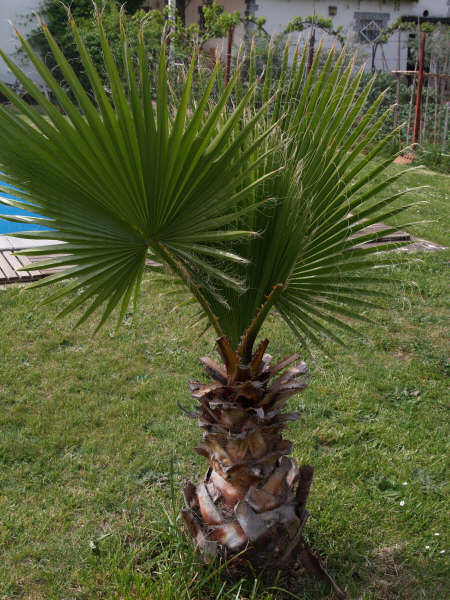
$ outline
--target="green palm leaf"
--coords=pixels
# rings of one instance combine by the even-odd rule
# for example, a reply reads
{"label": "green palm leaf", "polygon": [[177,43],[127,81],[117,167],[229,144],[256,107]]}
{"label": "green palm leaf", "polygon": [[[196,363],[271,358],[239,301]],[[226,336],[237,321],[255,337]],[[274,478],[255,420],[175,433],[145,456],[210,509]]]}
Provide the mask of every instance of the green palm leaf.
{"label": "green palm leaf", "polygon": [[[25,116],[26,120],[4,108],[0,109],[1,148],[0,162],[9,182],[22,189],[21,200],[8,203],[46,217],[26,217],[30,225],[46,223],[53,231],[21,233],[22,237],[60,240],[64,245],[51,247],[51,252],[61,254],[55,264],[68,267],[63,273],[37,283],[41,285],[76,277],[78,282],[69,284],[66,291],[83,290],[63,313],[91,300],[87,315],[103,305],[101,324],[117,305],[121,306],[119,320],[138,289],[149,249],[162,261],[167,263],[196,295],[208,312],[200,288],[209,284],[199,271],[228,285],[238,282],[212,263],[212,256],[224,261],[240,259],[235,254],[216,246],[231,238],[226,223],[235,220],[235,211],[244,188],[247,196],[258,182],[248,183],[248,175],[257,164],[244,155],[238,132],[242,115],[253,94],[253,86],[230,117],[221,122],[236,80],[235,76],[215,104],[210,108],[218,67],[213,71],[202,98],[195,109],[189,107],[195,64],[194,55],[175,118],[170,120],[168,107],[166,49],[162,43],[156,86],[152,87],[153,74],[149,72],[142,39],[139,50],[139,80],[128,52],[126,33],[121,31],[127,83],[123,84],[98,14],[98,26],[111,95],[105,90],[72,19],[74,37],[92,88],[92,97],[85,92],[45,25],[43,29],[58,65],[71,90],[63,91],[25,39],[18,33],[23,48],[54,97],[53,105],[29,78],[2,52],[2,56],[17,78],[38,104],[45,118],[1,84],[1,90]],[[248,122],[245,135],[252,134],[267,105]],[[260,136],[252,150],[263,144],[265,136]],[[56,300],[62,296],[59,289],[49,299]],[[253,235],[250,230],[243,230],[238,237]],[[37,249],[32,254],[45,254],[46,249]],[[156,108],[152,100],[152,94],[156,95]]]}

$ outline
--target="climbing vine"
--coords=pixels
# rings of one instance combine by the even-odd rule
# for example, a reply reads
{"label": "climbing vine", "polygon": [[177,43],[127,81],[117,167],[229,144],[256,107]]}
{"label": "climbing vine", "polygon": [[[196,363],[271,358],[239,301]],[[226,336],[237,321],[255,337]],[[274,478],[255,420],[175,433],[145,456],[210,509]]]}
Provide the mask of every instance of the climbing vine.
{"label": "climbing vine", "polygon": [[337,38],[342,45],[345,41],[345,38],[342,33],[344,27],[339,26],[334,30],[332,19],[315,14],[303,17],[298,16],[293,18],[289,23],[284,30],[284,33],[289,33],[297,31],[300,32],[307,28],[316,28],[321,30],[328,34]]}

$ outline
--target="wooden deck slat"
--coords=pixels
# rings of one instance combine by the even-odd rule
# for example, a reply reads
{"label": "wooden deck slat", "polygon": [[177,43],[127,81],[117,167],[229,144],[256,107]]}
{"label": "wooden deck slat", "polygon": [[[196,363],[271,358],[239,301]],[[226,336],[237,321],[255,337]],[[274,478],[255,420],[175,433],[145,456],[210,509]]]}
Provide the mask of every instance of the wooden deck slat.
{"label": "wooden deck slat", "polygon": [[29,277],[31,276],[30,272],[26,271],[20,271],[23,265],[15,255],[10,251],[4,251],[3,254],[5,258],[9,263],[16,274],[16,277],[19,277],[20,279]]}
{"label": "wooden deck slat", "polygon": [[2,250],[0,253],[0,284],[21,283],[34,281],[45,276],[50,273],[40,270],[30,272],[27,270],[18,270],[33,264],[28,257],[16,255],[11,250]]}
{"label": "wooden deck slat", "polygon": [[[65,256],[60,254],[56,255],[51,255],[47,255],[27,257],[31,262],[31,263],[44,261],[62,257]],[[60,272],[66,268],[61,266],[47,266],[42,271],[43,275],[47,275],[56,273]]]}
{"label": "wooden deck slat", "polygon": [[[18,255],[17,257],[24,267],[25,266],[31,266],[32,262],[28,256],[22,255]],[[45,273],[40,270],[34,270],[29,272],[34,277],[41,277],[45,275]]]}
{"label": "wooden deck slat", "polygon": [[[40,262],[53,259],[62,257],[63,255],[57,254],[59,255],[45,255],[39,256],[27,257],[32,263],[36,262]],[[41,270],[42,276],[53,274],[60,272],[67,267],[58,266],[52,267],[54,266],[49,266],[44,268]]]}
{"label": "wooden deck slat", "polygon": [[5,277],[6,281],[11,280],[16,280],[18,276],[17,275],[17,274],[8,261],[4,255],[5,254],[4,252],[0,252],[0,267]]}

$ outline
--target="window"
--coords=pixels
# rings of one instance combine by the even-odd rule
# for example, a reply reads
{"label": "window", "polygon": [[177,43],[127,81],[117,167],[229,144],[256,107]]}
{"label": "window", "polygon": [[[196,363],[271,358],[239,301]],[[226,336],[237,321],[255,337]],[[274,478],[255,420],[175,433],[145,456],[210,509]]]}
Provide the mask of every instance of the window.
{"label": "window", "polygon": [[331,16],[336,16],[337,14],[337,7],[335,6],[329,6],[328,9],[328,15]]}
{"label": "window", "polygon": [[372,43],[378,38],[382,30],[387,27],[390,15],[389,13],[365,12],[354,12],[355,26],[355,30],[358,34],[358,38],[361,43]]}

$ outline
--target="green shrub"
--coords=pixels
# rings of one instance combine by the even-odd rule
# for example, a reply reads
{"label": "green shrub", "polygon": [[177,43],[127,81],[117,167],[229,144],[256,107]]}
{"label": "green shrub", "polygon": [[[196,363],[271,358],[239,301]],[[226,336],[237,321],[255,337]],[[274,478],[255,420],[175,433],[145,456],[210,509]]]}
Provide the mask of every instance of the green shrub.
{"label": "green shrub", "polygon": [[[63,4],[58,0],[43,0],[38,11],[46,23],[54,38],[71,64],[84,87],[88,88],[88,81],[77,50],[74,44],[70,26],[67,17],[67,12]],[[155,56],[155,51],[159,49],[161,35],[164,24],[164,15],[159,11],[151,11],[147,14],[142,10],[135,10],[142,4],[142,0],[134,0],[126,3],[127,10],[123,16],[126,27],[130,34],[131,50],[133,54],[137,45],[137,35],[141,22],[143,22],[144,39],[150,57]],[[71,4],[71,11],[79,26],[80,32],[100,75],[104,76],[104,68],[98,32],[93,14],[94,8],[92,0],[74,0]],[[120,29],[120,3],[115,0],[102,0],[104,28],[112,46],[116,58],[121,64]],[[28,39],[33,49],[39,54],[58,80],[64,85],[64,79],[57,66],[41,28],[37,27],[29,34]]]}
{"label": "green shrub", "polygon": [[[121,40],[121,18],[128,35],[131,56],[135,62],[139,31],[142,29],[147,54],[150,61],[158,59],[161,37],[167,18],[167,9],[163,12],[156,10],[144,11],[139,8],[142,4],[142,0],[127,0],[121,17],[121,8],[123,3],[119,0],[94,0],[97,5],[102,7],[103,26],[111,47],[114,58],[120,70],[123,66]],[[179,17],[170,26],[171,47],[170,52],[172,62],[188,64],[195,48],[201,48],[205,42],[212,38],[226,37],[229,27],[235,27],[242,19],[238,11],[231,13],[223,10],[215,1],[212,5],[204,6],[205,27],[201,29],[195,24],[186,27]],[[61,0],[42,0],[37,11],[43,19],[52,35],[71,65],[84,88],[89,90],[89,83],[73,39],[66,9]],[[78,25],[79,32],[99,74],[106,84],[106,77],[100,41],[94,11],[93,0],[72,0],[70,4],[71,12]],[[64,78],[59,70],[41,27],[37,27],[26,37],[33,49],[40,56],[62,86],[66,88]],[[28,22],[35,20],[34,14],[27,17]],[[174,79],[176,89],[177,74],[175,72]]]}
{"label": "green shrub", "polygon": [[414,164],[423,165],[435,171],[439,171],[445,173],[450,174],[450,156],[441,153],[441,146],[435,144],[419,145],[415,152]]}

